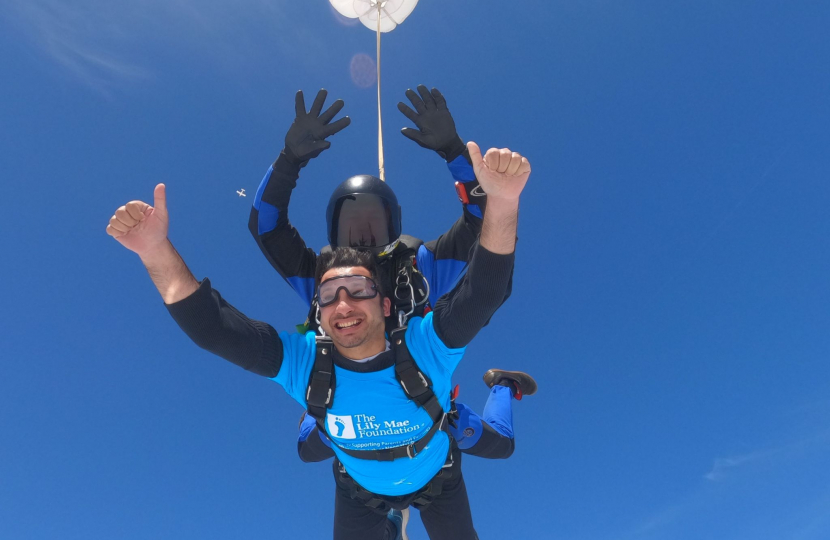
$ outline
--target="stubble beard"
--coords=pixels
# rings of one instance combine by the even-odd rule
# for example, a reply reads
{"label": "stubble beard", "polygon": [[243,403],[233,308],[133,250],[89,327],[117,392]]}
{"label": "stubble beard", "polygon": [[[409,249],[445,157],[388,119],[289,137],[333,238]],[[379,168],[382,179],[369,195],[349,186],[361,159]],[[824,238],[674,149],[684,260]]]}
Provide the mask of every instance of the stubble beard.
{"label": "stubble beard", "polygon": [[[377,331],[378,326],[383,332],[383,321],[375,320],[371,326],[364,327],[364,332],[359,335],[354,335],[343,338],[337,338],[332,334],[332,339],[336,345],[345,349],[350,349],[359,347],[369,342]],[[363,322],[367,322],[365,318]]]}

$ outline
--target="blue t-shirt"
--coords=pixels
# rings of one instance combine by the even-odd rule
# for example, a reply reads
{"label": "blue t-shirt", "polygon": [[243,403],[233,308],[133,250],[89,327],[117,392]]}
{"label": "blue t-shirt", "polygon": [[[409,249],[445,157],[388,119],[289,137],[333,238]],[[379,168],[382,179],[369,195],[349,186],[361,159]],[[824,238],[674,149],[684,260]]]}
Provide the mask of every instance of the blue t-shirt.
{"label": "blue t-shirt", "polygon": [[[351,477],[368,491],[384,495],[399,496],[413,493],[425,485],[442,467],[449,451],[449,439],[445,432],[439,431],[415,458],[403,458],[388,462],[359,459],[343,453],[336,445],[353,450],[379,450],[410,444],[424,436],[433,424],[426,411],[415,402],[408,399],[395,376],[394,366],[368,373],[352,371],[335,366],[336,385],[334,402],[326,417],[326,431],[336,444],[332,449]],[[406,334],[407,345],[418,366],[432,382],[432,389],[445,411],[450,410],[451,377],[466,348],[450,349],[436,335],[433,323],[433,313],[424,317],[410,319]],[[285,352],[280,372],[274,378],[298,403],[307,408],[306,391],[316,352],[314,332],[303,334],[279,333]]]}

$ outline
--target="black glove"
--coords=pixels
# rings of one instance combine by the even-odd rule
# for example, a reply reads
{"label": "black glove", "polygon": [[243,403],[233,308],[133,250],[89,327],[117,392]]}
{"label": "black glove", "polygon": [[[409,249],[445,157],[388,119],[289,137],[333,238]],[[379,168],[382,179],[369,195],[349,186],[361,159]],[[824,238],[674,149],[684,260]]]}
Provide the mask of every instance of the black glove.
{"label": "black glove", "polygon": [[332,144],[324,139],[338,132],[350,124],[350,118],[346,116],[333,123],[328,124],[344,106],[343,100],[336,100],[325,112],[321,113],[327,94],[326,89],[320,89],[308,113],[306,112],[303,94],[301,90],[296,93],[295,101],[296,117],[285,137],[285,148],[283,152],[290,161],[304,165],[307,161],[316,157]]}
{"label": "black glove", "polygon": [[442,94],[434,87],[430,93],[424,85],[419,85],[417,89],[420,96],[410,89],[406,90],[406,95],[415,107],[415,111],[402,102],[398,102],[398,109],[417,126],[418,130],[406,127],[402,129],[402,134],[423,147],[435,151],[448,162],[452,161],[466,151],[466,146],[457,133],[455,123]]}

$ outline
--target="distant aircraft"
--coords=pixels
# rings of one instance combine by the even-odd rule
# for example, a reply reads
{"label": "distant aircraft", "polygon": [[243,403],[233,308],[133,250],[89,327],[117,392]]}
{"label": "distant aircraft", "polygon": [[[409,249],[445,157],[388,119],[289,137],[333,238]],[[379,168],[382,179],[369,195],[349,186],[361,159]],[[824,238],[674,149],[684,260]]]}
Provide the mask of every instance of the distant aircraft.
{"label": "distant aircraft", "polygon": [[244,188],[240,190],[237,190],[236,193],[241,197],[246,197],[245,189]]}

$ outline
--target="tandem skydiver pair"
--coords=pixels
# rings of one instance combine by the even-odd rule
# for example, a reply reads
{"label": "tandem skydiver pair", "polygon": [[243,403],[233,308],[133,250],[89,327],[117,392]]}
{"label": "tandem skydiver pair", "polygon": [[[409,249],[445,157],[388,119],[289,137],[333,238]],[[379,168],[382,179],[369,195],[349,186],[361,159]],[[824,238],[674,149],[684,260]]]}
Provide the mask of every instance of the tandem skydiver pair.
{"label": "tandem skydiver pair", "polygon": [[[320,426],[333,443],[336,492],[334,538],[387,538],[400,532],[382,512],[366,512],[366,505],[381,504],[400,509],[419,504],[422,519],[431,539],[476,538],[460,465],[460,453],[447,432],[451,403],[451,376],[470,341],[509,294],[513,265],[519,197],[531,171],[527,159],[506,149],[490,149],[483,158],[476,143],[467,144],[471,163],[487,201],[478,236],[470,242],[471,250],[455,260],[467,270],[458,272],[459,284],[451,283],[424,316],[403,312],[397,321],[406,324],[387,334],[387,323],[393,316],[394,283],[379,269],[376,256],[367,250],[338,247],[318,257],[309,249],[316,268],[311,281],[289,280],[295,290],[311,287],[310,305],[322,287],[330,292],[330,280],[337,280],[332,297],[319,302],[310,325],[318,324],[322,332],[279,333],[266,323],[250,319],[229,305],[206,279],[198,283],[167,238],[168,220],[165,185],[156,186],[153,206],[134,200],[114,212],[106,231],[140,257],[174,319],[196,344],[246,369],[276,381],[304,407],[325,406],[325,420]],[[423,276],[437,278],[444,269],[421,244],[409,258]],[[382,430],[367,444],[355,434],[368,425],[395,427]],[[452,228],[466,235],[463,219]],[[440,419],[426,410],[439,404]],[[311,139],[310,144],[319,148],[324,141]],[[285,233],[300,238],[292,228]],[[381,459],[366,459],[372,452]],[[414,291],[410,306],[418,302]]]}
{"label": "tandem skydiver pair", "polygon": [[[440,91],[420,85],[417,93],[410,89],[405,93],[415,110],[400,102],[397,108],[419,128],[403,128],[402,133],[423,147],[434,151],[447,162],[463,209],[462,215],[446,234],[428,243],[402,233],[400,206],[392,189],[377,177],[366,175],[352,177],[340,184],[331,195],[326,212],[328,248],[346,246],[367,249],[374,253],[384,277],[393,288],[393,316],[388,319],[387,330],[391,332],[399,323],[400,314],[422,316],[431,299],[440,298],[456,284],[465,271],[470,250],[480,231],[486,196],[475,177],[466,146],[458,134],[454,120]],[[266,173],[257,191],[249,221],[249,229],[268,261],[310,307],[307,328],[316,329],[313,279],[316,256],[289,221],[288,206],[301,169],[331,145],[325,139],[350,125],[348,116],[332,121],[345,104],[338,99],[323,112],[327,92],[321,89],[307,113],[302,91],[297,92],[295,99],[295,118],[285,138],[285,148]],[[459,401],[449,432],[462,452],[487,458],[508,458],[514,450],[512,399],[535,393],[536,382],[527,373],[492,369],[485,373],[484,382],[491,388],[482,417]],[[318,430],[313,415],[303,415],[297,451],[304,462],[320,461],[333,456],[328,438]]]}

